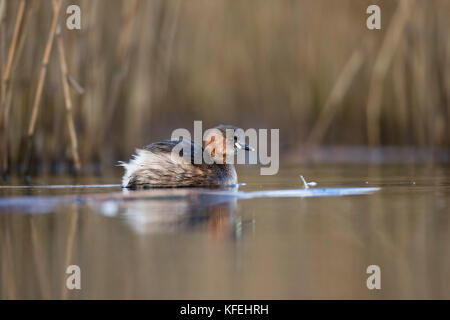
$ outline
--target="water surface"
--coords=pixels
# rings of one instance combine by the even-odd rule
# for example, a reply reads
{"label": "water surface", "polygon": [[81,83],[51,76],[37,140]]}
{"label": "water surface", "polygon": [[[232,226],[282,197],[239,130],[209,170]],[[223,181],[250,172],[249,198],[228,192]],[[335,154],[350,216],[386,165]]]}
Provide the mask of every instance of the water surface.
{"label": "water surface", "polygon": [[[40,178],[33,181],[37,185],[98,185],[94,187],[74,188],[0,188],[0,298],[31,298],[82,299],[102,298],[183,299],[228,298],[267,299],[334,298],[450,298],[450,222],[449,218],[450,188],[450,170],[448,166],[346,165],[284,166],[276,176],[260,176],[258,168],[244,167],[238,169],[240,182],[246,182],[238,191],[247,192],[304,188],[299,175],[318,183],[317,188],[340,188],[381,187],[380,191],[369,194],[328,197],[305,197],[240,199],[218,195],[205,195],[198,191],[182,190],[159,190],[144,198],[110,185],[120,182],[120,172],[102,177],[62,177]],[[65,288],[66,267],[72,264],[80,265],[82,289],[70,291]],[[381,266],[382,290],[368,290],[366,286],[366,267],[373,264]]]}

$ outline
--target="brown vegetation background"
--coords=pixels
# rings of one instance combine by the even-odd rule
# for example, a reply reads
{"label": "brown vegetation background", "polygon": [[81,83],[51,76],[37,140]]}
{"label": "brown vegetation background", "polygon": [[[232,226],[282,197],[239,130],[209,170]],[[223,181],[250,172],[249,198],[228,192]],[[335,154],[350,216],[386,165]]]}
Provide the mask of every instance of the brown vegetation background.
{"label": "brown vegetation background", "polygon": [[[76,167],[87,168],[93,164],[113,165],[118,159],[127,159],[135,147],[166,138],[178,127],[192,128],[193,120],[203,120],[204,129],[222,123],[249,128],[280,128],[281,150],[284,154],[308,145],[364,145],[376,147],[386,145],[449,148],[450,141],[450,0],[365,1],[361,0],[295,0],[291,1],[253,0],[246,1],[204,0],[84,0],[70,2],[57,0],[0,0],[0,60],[1,70],[0,143],[2,170],[26,169],[26,163],[48,166],[53,163],[75,163]],[[81,30],[69,30],[65,27],[68,4],[78,4],[81,9]],[[382,30],[368,30],[366,9],[371,3],[381,6]]]}

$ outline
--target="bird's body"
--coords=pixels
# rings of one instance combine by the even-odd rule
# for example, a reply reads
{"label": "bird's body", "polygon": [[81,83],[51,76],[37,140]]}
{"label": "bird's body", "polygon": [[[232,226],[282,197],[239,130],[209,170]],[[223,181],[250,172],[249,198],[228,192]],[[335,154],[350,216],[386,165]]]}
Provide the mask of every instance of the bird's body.
{"label": "bird's body", "polygon": [[[127,164],[122,164],[126,171],[122,181],[122,186],[129,188],[156,187],[178,187],[219,186],[237,184],[237,179],[236,171],[233,164],[208,164],[203,161],[199,164],[194,164],[194,154],[200,152],[203,154],[204,149],[199,145],[189,140],[178,141],[174,140],[165,140],[148,145],[142,149],[137,149],[134,158]],[[190,144],[191,150],[191,162],[182,157],[173,157],[172,152],[173,148],[180,143]]]}
{"label": "bird's body", "polygon": [[[216,131],[207,136],[205,148],[195,142],[186,139],[174,140],[166,140],[150,144],[142,149],[138,149],[129,163],[120,163],[126,169],[122,181],[122,187],[134,189],[139,188],[184,187],[212,187],[229,186],[237,183],[237,175],[233,164],[226,162],[226,156],[235,153],[235,147],[252,149],[246,145],[238,143],[237,138],[226,139],[225,130],[238,129],[231,126],[218,126]],[[190,150],[190,157],[184,154],[181,150]],[[193,159],[202,159],[199,164]]]}

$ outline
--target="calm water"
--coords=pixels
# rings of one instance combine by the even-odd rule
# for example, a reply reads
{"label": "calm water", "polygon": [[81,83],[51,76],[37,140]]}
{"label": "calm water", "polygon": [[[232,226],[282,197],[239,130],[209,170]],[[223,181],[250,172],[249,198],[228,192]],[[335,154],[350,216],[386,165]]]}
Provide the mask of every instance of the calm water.
{"label": "calm water", "polygon": [[[303,167],[285,167],[275,176],[260,176],[257,168],[238,168],[240,182],[248,183],[239,191],[275,190],[303,188],[298,174],[318,183],[317,188],[381,187],[380,191],[371,194],[335,197],[237,199],[233,197],[205,196],[185,189],[181,191],[160,190],[146,193],[123,192],[117,187],[38,189],[0,189],[0,298],[54,298],[58,299],[127,298],[159,299],[192,298],[248,298],[266,299],[333,298],[450,298],[450,166],[407,166],[324,165]],[[81,290],[67,291],[65,268],[72,263],[81,267]],[[366,267],[373,264],[381,267],[381,290],[368,290],[366,286]],[[116,176],[79,178],[75,184],[115,184],[120,182],[120,170]],[[36,179],[33,183],[57,185],[75,183],[70,177]]]}

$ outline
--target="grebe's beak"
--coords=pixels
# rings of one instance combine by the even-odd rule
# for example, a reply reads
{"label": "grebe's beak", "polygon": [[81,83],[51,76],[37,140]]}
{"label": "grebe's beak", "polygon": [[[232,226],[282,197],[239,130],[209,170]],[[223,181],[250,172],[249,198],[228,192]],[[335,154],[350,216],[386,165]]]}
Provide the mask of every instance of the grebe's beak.
{"label": "grebe's beak", "polygon": [[249,145],[245,143],[235,142],[235,146],[237,149],[249,151],[254,151],[255,149],[250,146]]}

